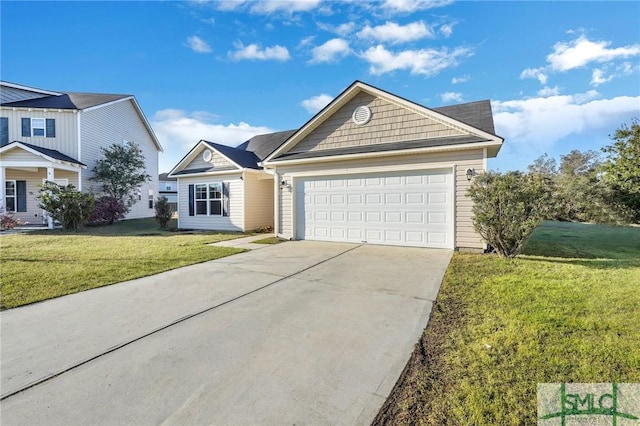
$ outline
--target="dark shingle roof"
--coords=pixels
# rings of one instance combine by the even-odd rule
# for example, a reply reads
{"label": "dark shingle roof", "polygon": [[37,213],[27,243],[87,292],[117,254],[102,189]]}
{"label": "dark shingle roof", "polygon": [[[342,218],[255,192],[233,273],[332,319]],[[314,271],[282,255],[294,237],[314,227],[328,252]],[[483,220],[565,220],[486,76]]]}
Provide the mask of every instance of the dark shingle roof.
{"label": "dark shingle roof", "polygon": [[86,166],[86,165],[75,159],[59,152],[60,151],[45,148],[19,141],[14,141],[7,145],[16,144],[21,144],[24,146],[46,155],[51,158],[62,161],[73,163],[82,166]]}
{"label": "dark shingle roof", "polygon": [[160,181],[177,181],[177,179],[173,177],[168,177],[168,173],[160,173],[158,179]]}
{"label": "dark shingle roof", "polygon": [[207,141],[203,141],[231,160],[239,165],[244,168],[261,169],[258,165],[258,163],[260,160],[255,153],[241,149],[236,147],[232,147],[211,142]]}
{"label": "dark shingle roof", "polygon": [[75,93],[71,92],[58,95],[45,96],[39,98],[3,103],[2,106],[13,107],[47,108],[56,109],[75,109],[80,110],[130,97],[133,95],[117,94]]}
{"label": "dark shingle roof", "polygon": [[211,166],[213,167],[208,167],[182,170],[178,172],[173,173],[175,176],[210,172],[229,171],[237,171],[238,169],[232,166],[226,167],[215,167]]}
{"label": "dark shingle roof", "polygon": [[435,108],[431,108],[432,110],[443,114],[449,117],[484,131],[495,135],[495,131],[490,100],[482,100],[480,101],[448,106]]}
{"label": "dark shingle roof", "polygon": [[313,158],[336,156],[374,152],[398,151],[441,146],[450,146],[478,142],[484,142],[488,140],[475,136],[457,136],[455,137],[435,138],[377,144],[322,150],[303,152],[286,153],[275,158],[271,161]]}
{"label": "dark shingle roof", "polygon": [[280,146],[292,135],[298,130],[294,129],[295,130],[290,130],[267,134],[259,135],[255,136],[237,147],[239,149],[254,152],[257,157],[261,160],[265,159],[270,154]]}

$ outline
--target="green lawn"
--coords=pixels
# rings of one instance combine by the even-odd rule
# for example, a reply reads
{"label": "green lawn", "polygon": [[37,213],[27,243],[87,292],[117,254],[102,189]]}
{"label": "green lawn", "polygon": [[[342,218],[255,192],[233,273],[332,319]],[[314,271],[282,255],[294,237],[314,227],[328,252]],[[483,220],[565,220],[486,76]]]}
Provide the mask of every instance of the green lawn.
{"label": "green lawn", "polygon": [[238,253],[244,250],[210,246],[209,243],[235,238],[244,234],[224,234],[209,232],[193,233],[161,231],[152,219],[121,221],[113,226],[89,227],[78,233],[61,231],[39,231],[22,234],[0,236],[0,274],[1,308],[5,309],[145,276]]}
{"label": "green lawn", "polygon": [[640,382],[640,227],[613,227],[596,225],[549,222],[538,228],[525,248],[524,254],[515,260],[506,260],[490,255],[456,253],[447,272],[427,328],[396,388],[376,419],[376,424],[450,424],[505,425],[536,424],[537,383],[577,382]]}
{"label": "green lawn", "polygon": [[253,241],[253,243],[258,244],[277,244],[283,241],[276,237],[268,237],[263,239]]}

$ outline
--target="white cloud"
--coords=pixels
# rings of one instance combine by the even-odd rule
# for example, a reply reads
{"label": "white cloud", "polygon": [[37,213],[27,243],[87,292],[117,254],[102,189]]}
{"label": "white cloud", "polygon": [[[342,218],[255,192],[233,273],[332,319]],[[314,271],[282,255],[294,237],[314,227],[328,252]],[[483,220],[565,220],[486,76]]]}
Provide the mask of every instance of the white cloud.
{"label": "white cloud", "polygon": [[325,63],[334,62],[348,55],[351,51],[348,41],[338,38],[334,38],[319,46],[312,49],[312,58],[308,63]]}
{"label": "white cloud", "polygon": [[316,36],[312,35],[313,36],[309,36],[302,38],[296,47],[298,49],[304,48],[312,43]]}
{"label": "white cloud", "polygon": [[439,31],[445,38],[447,38],[451,36],[453,32],[453,24],[445,24],[440,26]]}
{"label": "white cloud", "polygon": [[592,72],[592,77],[590,83],[590,85],[597,87],[599,85],[607,82],[613,79],[614,75],[610,75],[607,77],[605,77],[605,71],[602,69],[595,68]]}
{"label": "white cloud", "polygon": [[286,61],[291,58],[288,49],[285,47],[278,45],[267,47],[263,50],[258,44],[252,44],[245,46],[239,42],[234,45],[236,45],[237,50],[233,52],[228,52],[228,56],[234,61],[247,60],[267,60]]}
{"label": "white cloud", "polygon": [[614,68],[605,64],[602,68],[597,68],[593,69],[590,84],[595,87],[608,82],[616,78],[636,74],[640,72],[640,65],[633,65],[628,62],[624,62],[618,65]]}
{"label": "white cloud", "polygon": [[558,86],[550,87],[546,86],[541,89],[537,91],[537,95],[541,97],[546,97],[559,95],[559,88]]}
{"label": "white cloud", "polygon": [[318,95],[302,101],[301,105],[307,112],[311,114],[315,114],[327,105],[333,100],[333,97],[329,95],[323,93],[323,94]]}
{"label": "white cloud", "polygon": [[427,27],[423,21],[419,21],[404,25],[400,25],[394,22],[386,22],[385,24],[373,27],[367,25],[357,33],[358,38],[384,42],[388,42],[394,44],[408,42],[434,36],[433,32]]}
{"label": "white cloud", "polygon": [[463,75],[465,76],[457,77],[453,77],[451,81],[452,84],[458,84],[466,82],[470,80],[470,76],[468,75]]}
{"label": "white cloud", "polygon": [[383,45],[377,45],[362,53],[361,57],[370,64],[369,70],[372,75],[380,75],[397,70],[409,70],[411,74],[429,76],[433,76],[446,69],[457,65],[459,58],[467,57],[472,55],[471,49],[459,47],[452,50],[446,48],[436,49],[407,50],[396,53],[388,50]]}
{"label": "white cloud", "polygon": [[352,22],[348,22],[335,26],[330,24],[322,23],[317,23],[317,26],[321,29],[329,32],[334,33],[342,37],[352,33],[356,27],[356,23],[351,21]]}
{"label": "white cloud", "polygon": [[556,43],[553,47],[553,52],[547,56],[547,61],[553,70],[562,72],[582,67],[591,62],[597,62],[601,63],[634,56],[640,55],[640,44],[631,45],[622,47],[609,48],[611,41],[590,41],[583,35],[576,39],[567,43],[563,42]]}
{"label": "white cloud", "polygon": [[447,92],[440,94],[440,95],[442,102],[461,102],[463,101],[463,97],[461,93],[455,92]]}
{"label": "white cloud", "polygon": [[608,99],[596,99],[599,95],[595,90],[580,94],[530,98],[521,100],[501,101],[496,101],[492,103],[497,134],[503,136],[514,152],[523,154],[536,152],[540,155],[562,138],[572,135],[587,134],[597,129],[613,129],[633,116],[637,116],[640,112],[640,97],[621,96]]}
{"label": "white cloud", "polygon": [[520,79],[531,78],[538,79],[541,84],[546,84],[548,77],[545,73],[544,68],[527,68],[520,73]]}
{"label": "white cloud", "polygon": [[454,0],[385,0],[381,6],[385,11],[392,13],[402,13],[407,14],[422,10],[441,7],[451,4]]}
{"label": "white cloud", "polygon": [[252,13],[263,14],[269,14],[279,12],[283,12],[289,14],[296,12],[306,12],[314,10],[321,4],[321,0],[261,0],[259,1],[251,2],[252,5],[250,10]]}
{"label": "white cloud", "polygon": [[216,115],[203,111],[188,113],[182,110],[172,109],[157,111],[152,118],[151,125],[165,151],[160,157],[160,170],[169,171],[196,143],[202,139],[230,146],[235,146],[259,134],[272,133],[274,129],[264,126],[254,126],[244,122],[224,124],[215,124],[206,121]]}
{"label": "white cloud", "polygon": [[187,37],[186,44],[189,48],[195,52],[200,53],[208,53],[212,51],[210,45],[197,36],[191,36]]}

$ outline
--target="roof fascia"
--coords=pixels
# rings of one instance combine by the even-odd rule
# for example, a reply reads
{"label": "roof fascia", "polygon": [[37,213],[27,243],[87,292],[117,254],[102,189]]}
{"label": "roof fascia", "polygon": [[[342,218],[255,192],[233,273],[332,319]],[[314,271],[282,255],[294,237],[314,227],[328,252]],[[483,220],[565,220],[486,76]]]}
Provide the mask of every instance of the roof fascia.
{"label": "roof fascia", "polygon": [[56,95],[58,96],[63,94],[64,93],[46,90],[12,83],[4,81],[0,81],[0,85],[9,87],[21,90],[23,90],[36,93],[40,93],[46,95]]}
{"label": "roof fascia", "polygon": [[14,149],[18,148],[40,157],[51,163],[69,165],[80,168],[84,169],[88,166],[57,159],[56,159],[36,150],[26,146],[21,143],[17,141],[10,144],[4,146],[0,148],[0,154],[10,151]]}
{"label": "roof fascia", "polygon": [[454,151],[489,148],[496,148],[495,155],[499,150],[502,144],[501,142],[488,141],[490,142],[479,142],[455,145],[448,145],[400,150],[388,151],[381,151],[362,153],[339,155],[324,157],[307,158],[287,160],[266,161],[259,164],[266,168],[271,168],[286,165],[317,163],[346,160],[363,159],[375,157],[385,157],[426,153]]}
{"label": "roof fascia", "polygon": [[240,170],[244,169],[239,165],[221,153],[208,143],[204,140],[200,140],[168,173],[168,177],[179,177],[172,174],[183,170],[185,166],[195,159],[198,154],[203,151],[198,148],[204,147],[213,150],[217,153],[222,156],[229,161],[236,167]]}
{"label": "roof fascia", "polygon": [[169,177],[174,177],[178,179],[188,177],[198,177],[215,176],[236,174],[240,174],[247,169],[243,170],[228,170],[209,172],[201,172],[189,174],[184,174],[172,176]]}

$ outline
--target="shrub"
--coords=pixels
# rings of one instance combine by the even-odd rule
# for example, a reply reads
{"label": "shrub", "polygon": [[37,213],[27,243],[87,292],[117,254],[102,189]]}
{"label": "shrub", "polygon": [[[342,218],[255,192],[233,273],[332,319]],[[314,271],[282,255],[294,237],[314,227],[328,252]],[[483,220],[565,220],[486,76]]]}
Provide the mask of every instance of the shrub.
{"label": "shrub", "polygon": [[155,205],[155,218],[161,228],[166,228],[169,221],[172,218],[173,212],[167,198],[163,196],[157,198]]}
{"label": "shrub", "polygon": [[61,186],[49,181],[48,181],[41,187],[39,196],[37,198],[39,201],[39,207],[46,211],[53,219],[61,224],[64,229],[77,231],[88,221],[93,211],[95,201],[93,195],[89,193],[82,193],[76,190],[73,185]]}
{"label": "shrub", "polygon": [[17,226],[25,224],[19,219],[14,218],[14,213],[10,212],[2,213],[3,210],[0,210],[0,230],[9,230],[14,228]]}
{"label": "shrub", "polygon": [[110,225],[124,218],[128,210],[123,201],[112,196],[106,195],[100,197],[96,200],[94,209],[91,215],[90,222],[95,225]]}
{"label": "shrub", "polygon": [[487,243],[494,247],[501,257],[513,258],[518,255],[534,230],[548,214],[548,210],[551,203],[552,194],[544,178],[535,174],[524,174],[520,172],[509,172],[505,174],[490,172],[476,177],[469,191],[470,196],[474,202],[473,211],[474,216],[473,221],[474,227]]}

